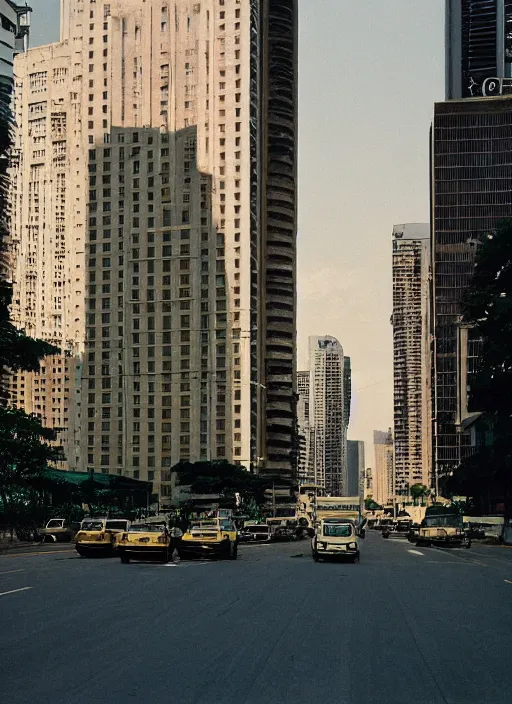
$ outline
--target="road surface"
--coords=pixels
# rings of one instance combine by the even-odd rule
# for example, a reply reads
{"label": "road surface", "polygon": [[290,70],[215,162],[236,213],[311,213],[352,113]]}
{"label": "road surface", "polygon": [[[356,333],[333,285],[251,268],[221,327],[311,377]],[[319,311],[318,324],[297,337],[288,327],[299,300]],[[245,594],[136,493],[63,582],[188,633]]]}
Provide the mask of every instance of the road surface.
{"label": "road surface", "polygon": [[0,557],[0,704],[359,704],[509,704],[512,696],[512,671],[509,654],[512,637],[512,549],[480,546],[470,550],[417,549],[404,540],[385,540],[373,532],[364,540],[361,564],[313,563],[307,543],[240,547],[239,561],[185,562],[177,566],[134,563],[123,566],[118,559],[82,559],[70,547],[8,554]]}

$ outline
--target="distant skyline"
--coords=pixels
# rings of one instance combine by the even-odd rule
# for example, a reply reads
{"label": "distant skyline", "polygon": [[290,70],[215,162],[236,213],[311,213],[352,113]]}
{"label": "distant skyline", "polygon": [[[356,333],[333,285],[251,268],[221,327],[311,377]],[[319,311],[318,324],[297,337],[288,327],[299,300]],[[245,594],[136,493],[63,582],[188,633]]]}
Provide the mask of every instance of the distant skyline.
{"label": "distant skyline", "polygon": [[[428,138],[434,102],[444,98],[444,0],[357,0],[299,0],[299,165],[298,368],[307,368],[307,339],[309,335],[335,335],[352,361],[353,399],[349,438],[366,441],[366,465],[373,466],[373,430],[392,427],[393,399],[391,308],[391,239],[393,224],[429,221]],[[59,0],[30,0],[33,8],[31,46],[59,40]]]}

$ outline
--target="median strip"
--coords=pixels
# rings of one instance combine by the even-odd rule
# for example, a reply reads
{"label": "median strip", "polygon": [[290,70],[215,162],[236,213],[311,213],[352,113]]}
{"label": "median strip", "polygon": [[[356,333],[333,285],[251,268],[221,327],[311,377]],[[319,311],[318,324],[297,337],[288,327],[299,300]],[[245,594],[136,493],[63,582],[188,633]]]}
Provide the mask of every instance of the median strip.
{"label": "median strip", "polygon": [[28,590],[32,589],[32,587],[24,587],[22,588],[21,588],[0,593],[0,597],[2,596],[11,594]]}

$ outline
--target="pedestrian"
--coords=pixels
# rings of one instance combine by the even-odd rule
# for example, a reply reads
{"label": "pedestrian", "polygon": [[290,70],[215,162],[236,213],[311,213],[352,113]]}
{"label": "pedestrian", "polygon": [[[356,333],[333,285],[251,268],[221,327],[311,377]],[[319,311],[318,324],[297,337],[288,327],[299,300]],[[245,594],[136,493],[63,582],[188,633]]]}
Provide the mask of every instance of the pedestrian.
{"label": "pedestrian", "polygon": [[178,547],[181,539],[183,535],[183,531],[176,525],[173,525],[170,529],[170,545],[171,561],[175,562],[178,557],[179,559],[179,552]]}

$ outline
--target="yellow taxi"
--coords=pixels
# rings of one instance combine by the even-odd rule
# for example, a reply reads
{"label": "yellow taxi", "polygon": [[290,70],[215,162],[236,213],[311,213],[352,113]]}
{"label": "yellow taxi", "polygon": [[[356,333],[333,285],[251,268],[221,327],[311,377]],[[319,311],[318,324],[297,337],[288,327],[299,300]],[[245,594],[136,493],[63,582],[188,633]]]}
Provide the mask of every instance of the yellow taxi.
{"label": "yellow taxi", "polygon": [[82,557],[103,556],[113,556],[116,546],[116,539],[122,532],[127,530],[130,524],[129,520],[123,519],[89,518],[82,521],[80,528],[75,537],[75,546],[77,551]]}
{"label": "yellow taxi", "polygon": [[117,551],[123,564],[128,564],[132,560],[152,560],[167,563],[171,556],[171,552],[170,547],[171,539],[167,524],[164,522],[159,523],[153,522],[132,524],[128,530],[120,535],[117,544]]}
{"label": "yellow taxi", "polygon": [[190,526],[181,539],[178,550],[180,557],[218,557],[225,559],[236,560],[238,551],[238,534],[234,523],[228,518],[214,518],[210,519],[204,519],[192,522]]}

